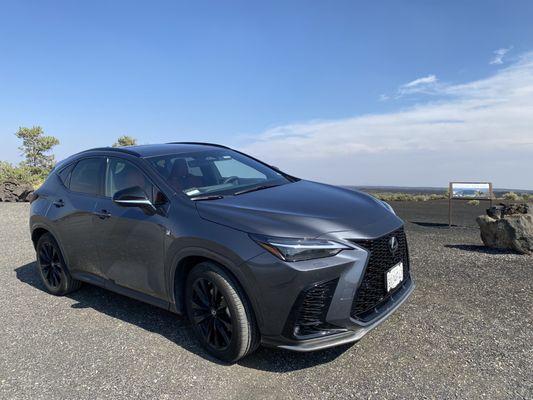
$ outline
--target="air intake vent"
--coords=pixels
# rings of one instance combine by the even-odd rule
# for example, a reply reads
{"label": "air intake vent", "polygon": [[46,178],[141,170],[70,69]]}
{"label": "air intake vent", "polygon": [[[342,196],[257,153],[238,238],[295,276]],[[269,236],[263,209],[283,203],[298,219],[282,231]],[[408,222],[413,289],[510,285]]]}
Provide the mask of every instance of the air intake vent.
{"label": "air intake vent", "polygon": [[339,330],[339,328],[325,322],[326,316],[339,279],[335,279],[329,281],[317,283],[302,291],[296,301],[286,326],[286,331],[290,336],[300,338],[324,335]]}

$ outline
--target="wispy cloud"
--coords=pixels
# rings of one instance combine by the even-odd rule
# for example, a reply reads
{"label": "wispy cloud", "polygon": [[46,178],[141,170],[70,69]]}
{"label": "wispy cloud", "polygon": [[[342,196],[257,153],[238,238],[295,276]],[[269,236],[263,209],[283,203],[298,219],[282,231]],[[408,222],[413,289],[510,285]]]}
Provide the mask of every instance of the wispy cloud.
{"label": "wispy cloud", "polygon": [[512,46],[508,48],[501,48],[494,51],[494,55],[492,59],[490,60],[489,64],[494,65],[499,65],[503,64],[503,59],[508,52],[512,49]]}
{"label": "wispy cloud", "polygon": [[402,88],[409,88],[418,87],[430,84],[436,83],[438,79],[435,75],[428,75],[428,76],[416,79],[403,85],[402,84]]}
{"label": "wispy cloud", "polygon": [[438,85],[438,79],[432,74],[401,86],[408,89],[433,86],[431,90],[439,95],[438,100],[432,96],[424,103],[392,113],[362,115],[344,119],[293,124],[268,129],[242,148],[251,154],[267,160],[299,176],[335,183],[420,185],[445,184],[448,179],[493,179],[496,184],[520,187],[533,186],[530,176],[533,144],[533,52],[521,56],[517,62],[487,78],[461,84]]}
{"label": "wispy cloud", "polygon": [[391,98],[398,99],[408,95],[415,94],[432,94],[441,86],[436,75],[431,74],[426,76],[415,79],[400,86],[399,87],[394,95],[390,96],[385,94],[380,96],[380,100],[387,100]]}

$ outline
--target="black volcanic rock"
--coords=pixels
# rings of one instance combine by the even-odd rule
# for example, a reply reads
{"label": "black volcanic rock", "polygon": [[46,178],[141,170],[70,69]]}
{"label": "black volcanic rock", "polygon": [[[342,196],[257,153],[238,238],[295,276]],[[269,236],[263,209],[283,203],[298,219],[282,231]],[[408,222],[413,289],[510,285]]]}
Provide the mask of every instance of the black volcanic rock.
{"label": "black volcanic rock", "polygon": [[485,246],[494,248],[507,249],[511,249],[522,254],[529,254],[533,253],[533,215],[531,206],[527,204],[513,204],[507,205],[501,204],[487,209],[487,215],[479,216],[476,220],[480,228],[481,238]]}
{"label": "black volcanic rock", "polygon": [[34,191],[33,187],[29,184],[15,181],[7,181],[0,183],[0,202],[25,202],[30,200],[30,196]]}

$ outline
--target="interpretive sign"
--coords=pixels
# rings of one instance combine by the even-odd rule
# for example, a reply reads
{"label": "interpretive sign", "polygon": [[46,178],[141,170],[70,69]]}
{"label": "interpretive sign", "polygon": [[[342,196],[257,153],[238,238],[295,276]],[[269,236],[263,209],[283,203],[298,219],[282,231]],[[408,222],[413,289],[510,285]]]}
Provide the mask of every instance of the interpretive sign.
{"label": "interpretive sign", "polygon": [[492,184],[487,182],[478,183],[480,182],[473,183],[465,182],[450,182],[450,195],[455,199],[492,199]]}
{"label": "interpretive sign", "polygon": [[493,190],[493,186],[491,182],[449,182],[449,225],[451,228],[452,222],[452,200],[485,200],[490,201],[490,205],[492,206],[492,201],[494,197]]}

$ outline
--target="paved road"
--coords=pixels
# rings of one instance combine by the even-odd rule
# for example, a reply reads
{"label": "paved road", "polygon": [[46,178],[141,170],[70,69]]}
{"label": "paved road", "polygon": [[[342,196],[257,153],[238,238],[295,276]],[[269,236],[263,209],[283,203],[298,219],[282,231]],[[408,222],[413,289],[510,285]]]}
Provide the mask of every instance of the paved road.
{"label": "paved road", "polygon": [[[480,246],[476,230],[462,227],[447,230],[438,224],[446,221],[446,205],[441,203],[405,203],[395,205],[406,221],[417,288],[411,299],[386,322],[357,344],[310,354],[299,354],[264,348],[236,365],[222,365],[209,358],[196,343],[186,323],[170,313],[88,285],[68,297],[55,297],[45,293],[34,271],[34,254],[28,235],[28,205],[0,203],[0,362],[0,398],[13,399],[180,398],[307,398],[461,398],[480,399],[533,398],[533,257],[487,251]],[[459,209],[462,226],[472,224],[475,209]]]}

